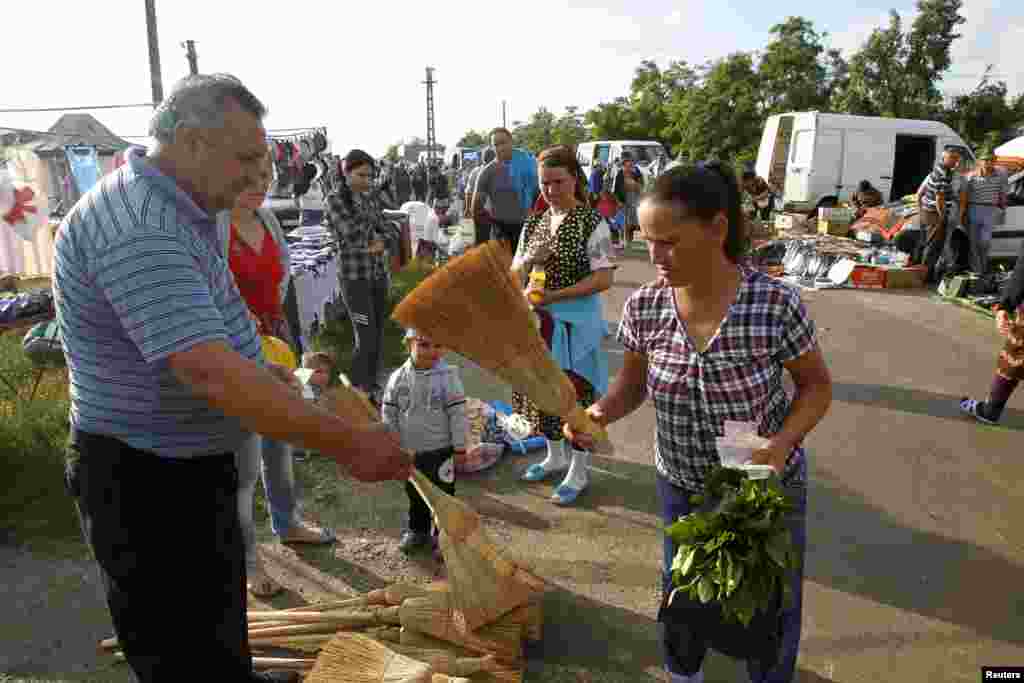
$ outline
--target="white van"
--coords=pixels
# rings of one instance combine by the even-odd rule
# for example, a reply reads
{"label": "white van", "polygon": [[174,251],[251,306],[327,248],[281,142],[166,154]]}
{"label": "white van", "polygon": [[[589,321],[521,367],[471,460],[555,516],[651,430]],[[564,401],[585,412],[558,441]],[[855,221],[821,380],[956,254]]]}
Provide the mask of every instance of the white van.
{"label": "white van", "polygon": [[627,151],[631,153],[638,166],[646,175],[651,164],[662,154],[667,154],[662,144],[655,141],[617,140],[612,141],[603,140],[577,144],[578,159],[587,177],[589,177],[595,161],[599,161],[604,168],[621,159],[623,151]]}
{"label": "white van", "polygon": [[973,154],[957,133],[941,122],[805,112],[774,115],[766,122],[756,164],[756,172],[774,187],[783,189],[783,202],[787,210],[803,212],[849,200],[862,180],[867,180],[880,191],[886,203],[916,193],[923,179],[931,171],[945,146],[960,147],[964,169],[974,166]]}

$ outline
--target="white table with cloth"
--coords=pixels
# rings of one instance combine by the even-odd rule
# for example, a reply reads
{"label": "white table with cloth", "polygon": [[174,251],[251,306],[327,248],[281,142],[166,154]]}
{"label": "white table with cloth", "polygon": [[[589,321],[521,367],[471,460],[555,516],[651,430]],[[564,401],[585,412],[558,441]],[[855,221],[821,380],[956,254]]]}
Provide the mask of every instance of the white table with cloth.
{"label": "white table with cloth", "polygon": [[301,337],[300,342],[305,350],[309,348],[314,321],[323,324],[326,305],[335,301],[339,293],[338,264],[336,257],[336,247],[326,231],[318,226],[311,226],[294,230],[289,236],[292,264],[291,274],[295,289]]}

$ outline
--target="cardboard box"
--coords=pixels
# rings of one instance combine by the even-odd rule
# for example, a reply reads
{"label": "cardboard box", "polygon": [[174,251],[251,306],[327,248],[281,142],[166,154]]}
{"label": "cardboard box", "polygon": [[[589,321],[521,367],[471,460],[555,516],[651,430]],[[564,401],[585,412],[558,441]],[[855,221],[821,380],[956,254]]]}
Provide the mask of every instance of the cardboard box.
{"label": "cardboard box", "polygon": [[883,289],[886,287],[887,277],[886,269],[877,266],[865,265],[856,265],[849,279],[848,284],[854,288],[873,289]]}
{"label": "cardboard box", "polygon": [[804,214],[797,214],[787,213],[777,215],[775,219],[775,227],[780,230],[802,231],[807,229],[808,219]]}
{"label": "cardboard box", "polygon": [[836,236],[847,237],[851,229],[851,224],[848,222],[837,222],[825,219],[818,219],[818,230],[819,234]]}
{"label": "cardboard box", "polygon": [[886,288],[893,289],[905,289],[920,288],[924,287],[928,269],[924,266],[913,266],[905,268],[891,267],[880,267],[885,270],[886,284]]}

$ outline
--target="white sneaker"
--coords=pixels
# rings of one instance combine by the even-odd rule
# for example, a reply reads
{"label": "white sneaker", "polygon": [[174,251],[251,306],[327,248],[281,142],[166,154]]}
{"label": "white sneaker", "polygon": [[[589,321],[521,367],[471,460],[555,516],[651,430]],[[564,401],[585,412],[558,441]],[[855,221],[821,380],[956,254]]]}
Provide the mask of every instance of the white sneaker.
{"label": "white sneaker", "polygon": [[534,464],[527,468],[523,475],[524,480],[533,482],[542,480],[554,473],[564,471],[570,466],[570,459],[567,453],[569,449],[568,443],[564,440],[553,441],[547,440],[547,457],[539,463]]}
{"label": "white sneaker", "polygon": [[572,460],[566,476],[562,483],[558,486],[552,496],[552,500],[558,505],[569,505],[575,502],[581,493],[589,486],[590,480],[589,468],[591,463],[591,452],[572,449]]}

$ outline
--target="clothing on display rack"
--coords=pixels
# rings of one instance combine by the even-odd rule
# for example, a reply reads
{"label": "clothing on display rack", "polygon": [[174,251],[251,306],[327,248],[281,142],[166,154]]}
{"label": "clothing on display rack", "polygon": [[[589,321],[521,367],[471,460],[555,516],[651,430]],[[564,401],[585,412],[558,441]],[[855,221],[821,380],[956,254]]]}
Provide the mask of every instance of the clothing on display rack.
{"label": "clothing on display rack", "polygon": [[68,146],[64,149],[79,193],[85,194],[97,183],[102,175],[96,148],[91,146]]}

